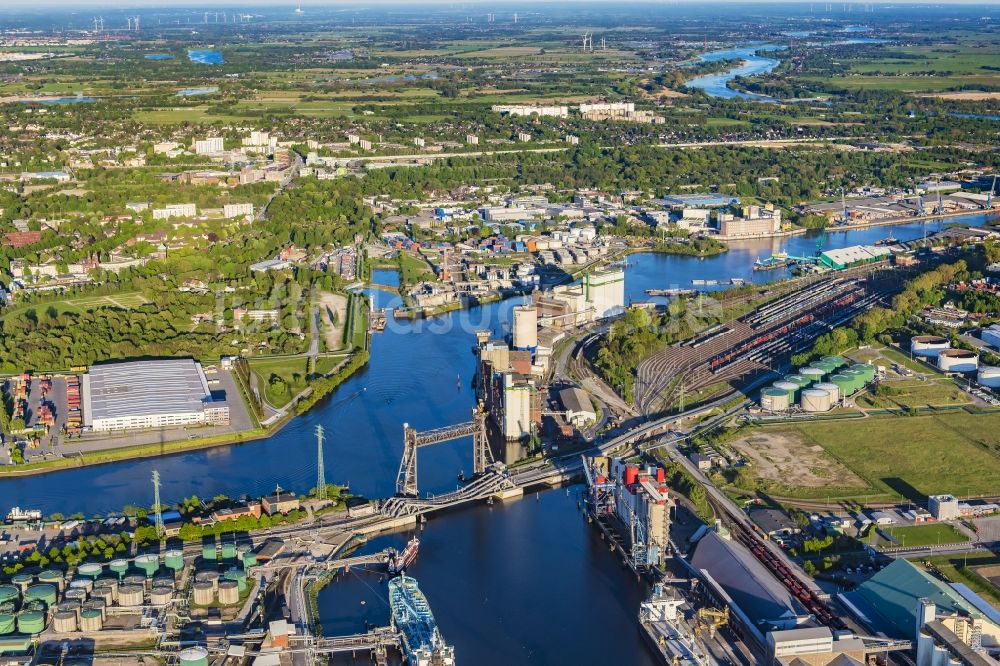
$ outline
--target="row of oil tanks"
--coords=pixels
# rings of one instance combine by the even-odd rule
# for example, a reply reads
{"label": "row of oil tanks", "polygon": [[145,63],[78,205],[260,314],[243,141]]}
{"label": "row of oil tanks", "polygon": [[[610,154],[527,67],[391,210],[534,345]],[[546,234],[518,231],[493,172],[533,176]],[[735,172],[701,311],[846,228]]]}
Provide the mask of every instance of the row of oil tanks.
{"label": "row of oil tanks", "polygon": [[763,410],[774,412],[789,411],[794,406],[800,407],[803,411],[812,413],[829,411],[845,398],[855,394],[876,377],[876,368],[870,364],[858,364],[850,365],[846,358],[838,356],[827,356],[787,376],[761,391],[760,405]]}
{"label": "row of oil tanks", "polygon": [[[134,569],[140,571],[148,578],[154,577],[160,570],[161,564],[159,554],[144,554],[132,559],[119,559],[111,560],[106,566],[108,571],[116,575],[120,580],[125,578],[129,571]],[[167,550],[163,558],[163,565],[176,576],[184,567],[184,558],[182,550]],[[79,566],[77,572],[79,576],[94,580],[105,574],[105,565],[98,563],[84,563]]]}
{"label": "row of oil tanks", "polygon": [[[963,349],[952,348],[949,340],[945,337],[929,335],[911,337],[910,350],[913,355],[928,361],[934,361],[939,369],[945,372],[966,373],[976,372],[979,368],[979,357],[975,352]],[[989,381],[997,381],[997,385],[1000,386],[1000,381],[996,380],[994,368],[983,368],[988,372],[979,374]],[[980,380],[986,387],[991,385]]]}
{"label": "row of oil tanks", "polygon": [[221,576],[215,571],[202,571],[195,574],[194,582],[192,588],[192,600],[195,606],[212,606],[217,600],[220,605],[226,606],[239,604],[241,595],[247,590],[248,582],[246,570],[233,567]]}
{"label": "row of oil tanks", "polygon": [[257,557],[253,550],[246,546],[237,546],[231,542],[223,542],[219,548],[213,540],[208,540],[203,543],[202,550],[202,560],[208,562],[218,561],[221,554],[221,560],[228,562],[240,561],[246,569],[257,565]]}

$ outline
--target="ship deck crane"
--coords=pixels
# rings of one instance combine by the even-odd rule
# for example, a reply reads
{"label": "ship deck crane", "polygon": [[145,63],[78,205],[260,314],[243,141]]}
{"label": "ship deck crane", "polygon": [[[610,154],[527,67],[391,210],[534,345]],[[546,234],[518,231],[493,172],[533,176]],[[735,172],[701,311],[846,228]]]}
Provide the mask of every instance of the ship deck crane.
{"label": "ship deck crane", "polygon": [[704,630],[708,632],[710,639],[714,637],[718,628],[727,625],[729,621],[729,612],[728,608],[720,609],[706,607],[697,609],[696,622],[696,631],[700,631]]}

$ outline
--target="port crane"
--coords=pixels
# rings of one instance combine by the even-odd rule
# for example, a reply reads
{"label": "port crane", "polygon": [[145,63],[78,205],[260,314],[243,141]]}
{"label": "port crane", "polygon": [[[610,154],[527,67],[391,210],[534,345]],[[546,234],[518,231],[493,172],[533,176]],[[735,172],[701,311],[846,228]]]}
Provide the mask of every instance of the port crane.
{"label": "port crane", "polygon": [[994,192],[996,187],[997,176],[998,175],[994,174],[993,180],[990,188],[987,194],[987,198],[985,206],[986,209],[992,209],[992,200]]}
{"label": "port crane", "polygon": [[716,632],[720,627],[728,625],[729,619],[729,612],[728,608],[719,609],[706,607],[698,609],[696,617],[696,631],[707,631],[710,639],[714,638]]}

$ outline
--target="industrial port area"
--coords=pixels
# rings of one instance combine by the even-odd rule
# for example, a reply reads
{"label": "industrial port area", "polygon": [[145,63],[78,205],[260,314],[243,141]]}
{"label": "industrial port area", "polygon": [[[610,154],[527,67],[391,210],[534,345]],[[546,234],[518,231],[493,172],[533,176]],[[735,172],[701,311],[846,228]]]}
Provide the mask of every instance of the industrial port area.
{"label": "industrial port area", "polygon": [[693,3],[256,3],[199,7],[147,1],[124,7],[8,0],[0,16],[0,666],[1000,666],[1000,76],[997,2]]}

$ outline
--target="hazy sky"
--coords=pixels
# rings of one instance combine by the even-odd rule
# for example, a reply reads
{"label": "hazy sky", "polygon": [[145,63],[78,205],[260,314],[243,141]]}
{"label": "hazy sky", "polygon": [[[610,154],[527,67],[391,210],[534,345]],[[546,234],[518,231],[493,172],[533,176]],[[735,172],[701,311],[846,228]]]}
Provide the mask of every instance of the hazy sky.
{"label": "hazy sky", "polygon": [[[295,0],[276,1],[272,0],[105,0],[101,1],[89,0],[3,0],[0,4],[0,11],[18,8],[28,8],[35,9],[54,6],[98,11],[104,9],[191,7],[246,6],[295,6]],[[533,3],[523,0],[442,0],[351,0],[344,2],[325,0],[302,0],[302,6],[345,7],[362,7],[368,5],[415,5],[433,4],[464,5],[477,4],[529,6]],[[868,0],[830,0],[833,4],[874,5],[886,5],[901,6],[919,4],[944,6],[956,4],[971,5],[999,5],[1000,0]],[[729,4],[810,4],[808,0],[627,0],[625,4],[637,4],[643,2],[667,5],[702,5],[710,3]],[[608,0],[571,0],[575,2],[587,2],[595,4],[607,4]],[[542,0],[546,4],[559,4],[561,0]],[[817,2],[825,2],[829,0],[813,0]]]}

